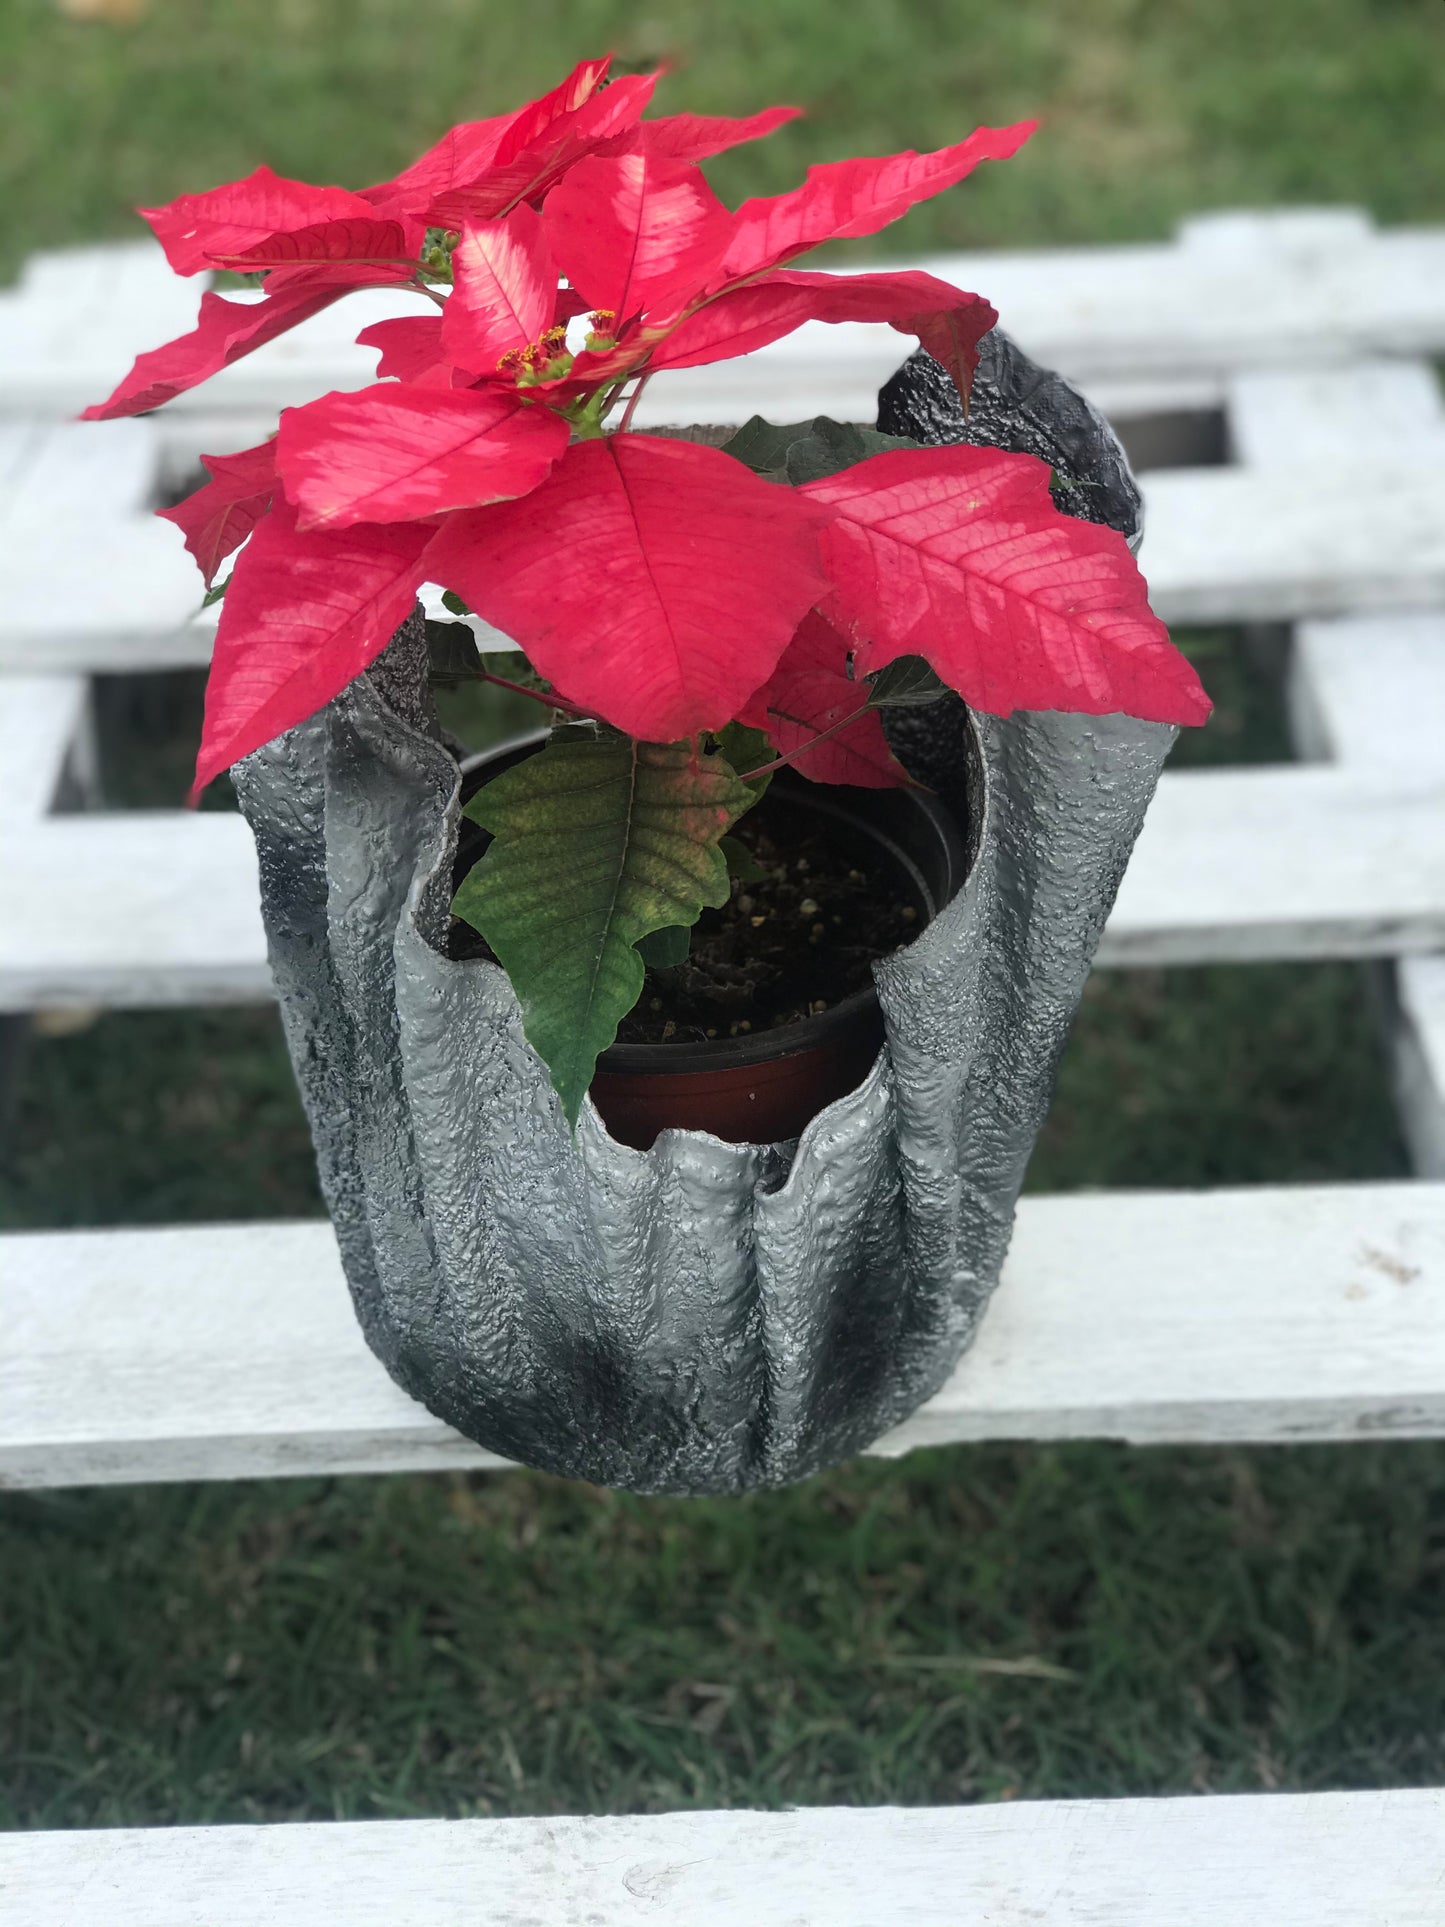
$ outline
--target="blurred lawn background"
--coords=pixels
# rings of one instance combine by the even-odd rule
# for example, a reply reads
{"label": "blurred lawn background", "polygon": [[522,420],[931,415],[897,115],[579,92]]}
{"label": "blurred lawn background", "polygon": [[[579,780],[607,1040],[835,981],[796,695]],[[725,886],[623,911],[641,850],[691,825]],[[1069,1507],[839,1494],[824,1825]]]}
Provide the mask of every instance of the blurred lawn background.
{"label": "blurred lawn background", "polygon": [[[1133,1451],[1105,1445],[960,1448],[844,1470],[793,1492],[734,1503],[641,1501],[527,1475],[284,1483],[0,1497],[0,1825],[41,1825],[977,1798],[1426,1782],[1445,1776],[1445,1452],[1430,1444],[1272,1451]],[[37,248],[141,232],[128,211],[269,163],[282,173],[358,185],[393,172],[454,119],[494,112],[544,88],[578,57],[610,45],[627,61],[673,60],[662,108],[739,113],[782,98],[807,106],[809,119],[714,166],[727,198],[788,186],[811,160],[947,143],[973,125],[1041,114],[1045,128],[1022,156],[926,206],[866,251],[1164,238],[1178,216],[1214,206],[1345,201],[1388,221],[1440,220],[1445,158],[1445,8],[1436,0],[1047,0],[987,8],[978,0],[714,0],[712,7],[563,0],[517,8],[423,0],[87,0],[113,18],[72,19],[48,0],[8,0],[0,10],[0,276]],[[1349,967],[1265,967],[1102,974],[1090,986],[1031,1188],[1383,1178],[1405,1172],[1361,976]],[[0,1153],[0,1222],[9,1228],[285,1216],[318,1211],[307,1141],[271,1011],[112,1014],[78,1035],[31,1040]],[[163,677],[101,689],[106,781],[115,805],[176,803],[199,714],[196,678]],[[1270,761],[1287,755],[1277,685],[1229,631],[1185,637],[1221,710],[1178,761]]]}

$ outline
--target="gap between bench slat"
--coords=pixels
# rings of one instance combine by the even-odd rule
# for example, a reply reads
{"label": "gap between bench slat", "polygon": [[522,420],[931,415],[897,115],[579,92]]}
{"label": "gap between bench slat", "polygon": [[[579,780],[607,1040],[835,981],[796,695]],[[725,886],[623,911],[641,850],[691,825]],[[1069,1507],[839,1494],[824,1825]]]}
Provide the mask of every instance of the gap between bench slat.
{"label": "gap between bench slat", "polygon": [[1439,1927],[1445,1880],[1445,1791],[1404,1791],[984,1805],[946,1809],[804,1809],[784,1813],[708,1812],[633,1817],[409,1821],[0,1835],[0,1911],[8,1927],[297,1927],[335,1918],[349,1927],[541,1927],[745,1927],[1233,1927]]}

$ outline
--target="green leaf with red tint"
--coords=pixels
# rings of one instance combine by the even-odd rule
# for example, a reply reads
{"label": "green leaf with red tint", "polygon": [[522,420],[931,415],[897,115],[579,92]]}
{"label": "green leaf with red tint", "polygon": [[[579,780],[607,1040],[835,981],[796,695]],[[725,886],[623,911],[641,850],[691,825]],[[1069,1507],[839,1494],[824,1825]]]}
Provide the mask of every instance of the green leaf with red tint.
{"label": "green leaf with red tint", "polygon": [[608,733],[600,738],[573,736],[555,741],[486,784],[467,805],[466,815],[493,833],[493,842],[455,894],[453,912],[481,932],[506,971],[521,1004],[524,1034],[548,1068],[568,1120],[574,1124],[600,1055],[615,1039],[619,1023],[641,995],[645,966],[635,947],[656,932],[692,927],[704,907],[718,907],[728,899],[729,879],[719,840],[754,799],[722,755],[699,755],[686,743],[631,742]]}

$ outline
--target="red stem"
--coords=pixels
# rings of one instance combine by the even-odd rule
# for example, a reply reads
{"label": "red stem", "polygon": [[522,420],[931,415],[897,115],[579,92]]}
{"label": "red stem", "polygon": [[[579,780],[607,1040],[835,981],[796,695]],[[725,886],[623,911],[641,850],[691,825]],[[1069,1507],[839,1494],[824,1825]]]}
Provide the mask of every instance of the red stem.
{"label": "red stem", "polygon": [[618,432],[626,432],[630,425],[633,413],[644,389],[651,377],[649,373],[644,372],[640,377],[631,397],[630,397],[619,425]]}
{"label": "red stem", "polygon": [[490,683],[539,702],[550,708],[562,710],[578,717],[585,717],[589,713],[577,705],[573,704],[554,693],[545,693],[483,669],[480,673],[480,680]]}
{"label": "red stem", "polygon": [[742,782],[751,782],[764,775],[769,775],[778,769],[792,763],[832,736],[846,729],[861,719],[872,708],[871,700],[866,702],[856,711],[792,750],[740,777]]}

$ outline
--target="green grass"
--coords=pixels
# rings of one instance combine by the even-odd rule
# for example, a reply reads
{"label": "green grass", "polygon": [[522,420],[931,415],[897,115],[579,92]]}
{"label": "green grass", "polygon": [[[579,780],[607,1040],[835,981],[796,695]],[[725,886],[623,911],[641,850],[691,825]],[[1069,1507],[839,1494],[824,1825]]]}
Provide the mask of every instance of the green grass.
{"label": "green grass", "polygon": [[264,160],[286,175],[358,185],[390,175],[455,119],[502,110],[550,84],[577,58],[610,46],[629,62],[674,61],[665,106],[733,114],[780,99],[806,106],[809,120],[717,163],[718,185],[731,196],[786,187],[811,160],[948,143],[975,125],[1040,115],[1045,127],[1027,152],[915,213],[884,245],[913,248],[1163,236],[1178,216],[1212,206],[1361,201],[1387,221],[1438,218],[1445,165],[1445,10],[1434,0],[1130,0],[1027,0],[860,0],[824,7],[815,0],[650,0],[645,9],[610,0],[543,0],[517,8],[464,0],[152,0],[135,26],[65,20],[50,0],[10,0],[0,12],[0,186],[7,217],[0,243],[0,275],[37,247],[140,230],[128,212],[243,173]]}
{"label": "green grass", "polygon": [[[1445,1774],[1445,1453],[1430,1445],[1153,1453],[1106,1446],[954,1448],[742,1502],[637,1501],[532,1476],[365,1480],[0,1496],[0,1824],[25,1826],[414,1813],[601,1811],[689,1805],[909,1801],[1429,1782]],[[35,248],[140,231],[126,211],[270,162],[282,172],[359,184],[391,172],[455,116],[498,110],[599,46],[678,60],[666,103],[713,112],[797,99],[810,120],[716,167],[729,197],[787,186],[811,159],[946,142],[975,124],[1042,112],[1046,128],[1026,152],[912,215],[885,243],[901,248],[1162,237],[1180,215],[1216,205],[1349,201],[1387,221],[1438,220],[1445,163],[1445,12],[1436,0],[1098,0],[987,7],[980,0],[720,1],[712,7],[547,0],[519,11],[437,0],[156,0],[134,28],[64,21],[49,0],[14,0],[0,11],[0,275]],[[1089,989],[1030,1179],[1034,1188],[1386,1177],[1405,1170],[1361,978],[1348,966],[1101,974]],[[117,1013],[72,1036],[32,1040],[2,1151],[0,1223],[9,1227],[282,1217],[318,1210],[310,1153],[272,1011]],[[107,691],[103,716],[111,797],[136,808],[175,802],[184,788],[195,723],[194,678]],[[1277,695],[1230,635],[1191,638],[1221,715],[1176,761],[1261,761],[1285,754]]]}
{"label": "green grass", "polygon": [[1108,1445],[954,1450],[843,1470],[794,1491],[738,1501],[642,1501],[529,1475],[300,1483],[10,1498],[1,1561],[0,1824],[24,1825],[629,1810],[720,1805],[907,1802],[1429,1782],[1445,1775],[1445,1484],[1436,1447],[1366,1444],[1276,1452],[1130,1451]]}

